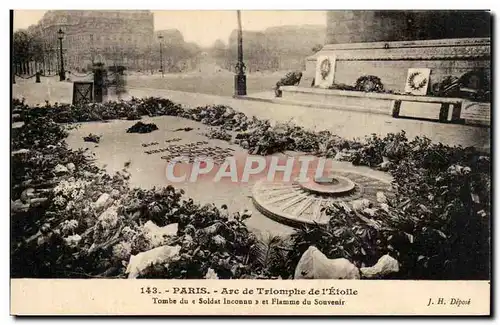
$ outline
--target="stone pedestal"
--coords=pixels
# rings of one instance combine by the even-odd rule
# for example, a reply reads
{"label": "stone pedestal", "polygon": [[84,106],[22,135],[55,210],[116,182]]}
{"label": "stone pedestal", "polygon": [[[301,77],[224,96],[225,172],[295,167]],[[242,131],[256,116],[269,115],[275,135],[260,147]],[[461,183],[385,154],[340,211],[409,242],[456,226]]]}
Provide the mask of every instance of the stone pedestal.
{"label": "stone pedestal", "polygon": [[385,89],[403,93],[409,68],[431,68],[430,83],[430,90],[435,82],[441,82],[444,77],[449,76],[459,77],[467,72],[480,70],[490,77],[491,52],[489,38],[468,38],[466,39],[454,39],[411,41],[374,42],[362,43],[328,44],[319,52],[307,58],[305,78],[301,83],[301,87],[311,87],[310,79],[314,78],[317,58],[321,56],[336,55],[334,83],[341,83],[353,85],[359,77],[366,75],[374,75],[380,77]]}
{"label": "stone pedestal", "polygon": [[246,75],[242,74],[238,74],[234,76],[234,82],[235,96],[243,96],[247,95],[246,90]]}
{"label": "stone pedestal", "polygon": [[107,91],[105,82],[106,70],[101,66],[97,67],[94,67],[94,101],[98,103],[102,103],[107,95]]}
{"label": "stone pedestal", "polygon": [[[283,99],[288,101],[308,103],[312,104],[316,102],[318,106],[327,108],[363,112],[374,114],[378,114],[391,115],[396,118],[402,117],[438,121],[445,123],[459,123],[463,122],[461,118],[461,108],[465,100],[458,98],[448,98],[423,96],[401,95],[379,93],[312,88],[305,88],[290,86],[280,87],[283,92]],[[484,112],[488,108],[482,108],[483,113],[474,115],[484,116],[483,120],[488,124],[490,116],[486,116]],[[470,111],[478,111],[475,107]]]}

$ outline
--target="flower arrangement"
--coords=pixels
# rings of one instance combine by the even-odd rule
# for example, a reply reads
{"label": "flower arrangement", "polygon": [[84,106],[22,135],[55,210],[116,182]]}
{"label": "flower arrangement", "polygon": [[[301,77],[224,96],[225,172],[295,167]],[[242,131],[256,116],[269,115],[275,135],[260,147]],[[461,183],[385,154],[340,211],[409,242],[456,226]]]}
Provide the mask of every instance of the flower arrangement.
{"label": "flower arrangement", "polygon": [[302,77],[302,72],[296,71],[294,72],[289,72],[282,78],[277,82],[275,88],[274,87],[276,97],[281,97],[282,93],[280,89],[281,86],[290,86],[297,85],[299,84]]}

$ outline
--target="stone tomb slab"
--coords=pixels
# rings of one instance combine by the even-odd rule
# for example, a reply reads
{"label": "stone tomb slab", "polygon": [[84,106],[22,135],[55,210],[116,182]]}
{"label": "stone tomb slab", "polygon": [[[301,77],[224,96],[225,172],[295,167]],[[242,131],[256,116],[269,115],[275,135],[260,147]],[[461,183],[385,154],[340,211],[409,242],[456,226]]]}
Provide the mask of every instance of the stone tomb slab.
{"label": "stone tomb slab", "polygon": [[[130,181],[131,187],[151,188],[172,185],[176,188],[184,189],[186,198],[190,197],[196,202],[204,204],[213,203],[219,207],[223,204],[227,205],[230,212],[236,212],[246,208],[252,211],[252,217],[244,221],[249,228],[256,233],[289,234],[294,230],[290,227],[285,226],[262,215],[254,208],[251,196],[252,180],[247,183],[228,184],[227,182],[214,182],[212,178],[202,178],[195,182],[189,182],[173,183],[166,178],[167,155],[172,154],[188,154],[190,149],[193,156],[219,152],[221,155],[228,151],[239,161],[244,161],[248,154],[245,150],[236,145],[232,145],[222,140],[210,139],[203,135],[209,128],[201,123],[176,117],[164,116],[165,117],[143,118],[142,123],[154,123],[158,126],[158,130],[144,134],[126,133],[127,129],[138,121],[115,120],[104,123],[97,122],[83,123],[78,128],[71,131],[67,142],[73,149],[88,148],[90,152],[95,154],[96,164],[106,169],[111,174],[122,170],[126,162],[131,162],[128,170],[131,174]],[[82,138],[90,133],[102,136],[99,143],[84,142]],[[190,131],[173,131],[185,127],[194,128]],[[167,148],[178,148],[176,152],[170,152]]]}
{"label": "stone tomb slab", "polygon": [[437,103],[426,103],[420,102],[402,101],[401,104],[399,116],[404,117],[421,118],[435,120],[439,120],[441,107],[441,104]]}
{"label": "stone tomb slab", "polygon": [[[252,202],[252,190],[254,186],[260,179],[252,179],[246,183],[239,182],[235,183],[228,181],[215,182],[213,175],[208,175],[195,182],[187,182],[173,183],[166,178],[166,168],[168,161],[161,158],[168,155],[166,148],[190,148],[196,152],[230,153],[235,158],[239,173],[248,156],[247,151],[238,146],[221,140],[209,139],[204,134],[208,131],[208,127],[197,122],[176,117],[164,116],[165,117],[143,118],[142,123],[154,123],[158,126],[158,130],[143,134],[126,133],[127,129],[138,121],[115,120],[104,123],[98,122],[82,123],[78,128],[71,130],[67,142],[72,149],[88,148],[91,153],[95,154],[96,164],[106,169],[110,173],[121,171],[124,167],[125,163],[130,162],[128,169],[131,175],[130,182],[130,187],[140,187],[145,189],[172,185],[176,188],[185,190],[185,197],[190,198],[201,204],[213,203],[219,207],[225,203],[228,207],[230,212],[236,212],[246,208],[252,211],[252,217],[244,221],[250,229],[257,234],[289,235],[294,229],[262,215]],[[332,168],[348,171],[353,169],[381,177],[383,173],[372,170],[367,167],[355,167],[347,162],[332,161]],[[84,142],[82,138],[90,133],[102,136],[99,143]],[[288,152],[276,155],[284,158],[303,154],[295,152]],[[194,128],[190,131],[173,131],[185,127]],[[264,157],[268,160],[272,157]]]}

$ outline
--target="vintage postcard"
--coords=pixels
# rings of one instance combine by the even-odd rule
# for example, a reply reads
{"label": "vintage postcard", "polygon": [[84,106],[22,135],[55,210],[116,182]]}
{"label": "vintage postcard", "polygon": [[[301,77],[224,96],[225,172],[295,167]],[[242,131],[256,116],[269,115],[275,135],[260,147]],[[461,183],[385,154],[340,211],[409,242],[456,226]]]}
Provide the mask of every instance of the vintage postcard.
{"label": "vintage postcard", "polygon": [[11,315],[39,315],[491,315],[491,58],[491,15],[490,11],[356,10],[286,11],[48,10],[12,10],[11,15],[11,118],[10,237]]}

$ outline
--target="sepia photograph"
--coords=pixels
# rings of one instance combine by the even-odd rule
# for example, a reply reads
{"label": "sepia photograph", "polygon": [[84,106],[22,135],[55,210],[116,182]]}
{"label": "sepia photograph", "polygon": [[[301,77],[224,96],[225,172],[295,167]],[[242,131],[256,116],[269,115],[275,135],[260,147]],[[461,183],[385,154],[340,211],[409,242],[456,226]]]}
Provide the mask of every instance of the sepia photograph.
{"label": "sepia photograph", "polygon": [[[54,290],[52,296],[64,300],[63,285],[77,284],[82,293],[91,288],[125,296],[128,285],[158,313],[177,313],[157,306],[181,308],[219,305],[219,314],[269,313],[257,308],[276,308],[282,313],[350,314],[346,308],[363,308],[355,299],[377,299],[370,286],[378,287],[381,302],[390,295],[401,302],[380,313],[489,314],[492,258],[491,52],[492,12],[484,10],[219,10],[10,10],[10,62],[10,266],[12,314],[82,312],[49,299],[28,305],[20,301],[33,298],[34,290]],[[396,294],[420,288],[418,308]],[[129,307],[108,301],[109,314]],[[85,292],[68,299],[85,305]]]}

